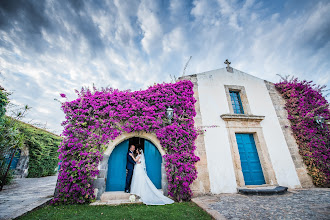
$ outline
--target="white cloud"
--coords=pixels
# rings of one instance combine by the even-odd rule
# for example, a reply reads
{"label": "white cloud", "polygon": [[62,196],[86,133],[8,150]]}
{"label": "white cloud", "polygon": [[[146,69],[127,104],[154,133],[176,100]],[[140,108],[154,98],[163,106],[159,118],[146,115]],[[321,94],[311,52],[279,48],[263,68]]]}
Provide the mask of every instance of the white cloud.
{"label": "white cloud", "polygon": [[161,41],[163,32],[161,26],[155,13],[154,12],[156,6],[151,3],[154,1],[150,1],[146,0],[142,1],[139,7],[137,15],[138,19],[140,23],[140,26],[143,32],[143,37],[141,41],[141,43],[145,51],[149,54],[156,52],[160,45],[159,42]]}
{"label": "white cloud", "polygon": [[185,40],[184,35],[181,28],[175,28],[169,33],[165,35],[164,35],[162,43],[163,43],[163,49],[164,53],[167,53],[175,51],[183,50],[185,45],[184,44]]}
{"label": "white cloud", "polygon": [[174,0],[162,2],[147,0],[128,2],[115,0],[88,4],[84,2],[80,8],[47,0],[44,11],[40,9],[38,19],[44,22],[39,24],[27,23],[28,18],[8,17],[9,25],[0,30],[0,59],[1,71],[5,78],[4,87],[15,92],[12,97],[15,103],[28,104],[33,107],[27,119],[45,123],[53,130],[61,130],[60,124],[64,119],[64,115],[60,109],[60,104],[53,99],[59,97],[59,93],[66,93],[70,100],[76,97],[74,90],[95,83],[96,87],[110,86],[116,88],[137,90],[157,82],[170,81],[169,75],[180,76],[188,57],[193,56],[185,74],[191,74],[224,67],[224,59],[230,59],[233,67],[267,80],[278,81],[276,74],[293,74],[303,79],[313,80],[317,83],[330,85],[330,65],[328,61],[330,54],[330,2],[322,1],[312,5],[307,2],[300,2],[306,7],[292,8],[292,13],[282,10],[272,10],[272,3],[253,0],[240,1],[210,0],[194,0],[193,2]]}

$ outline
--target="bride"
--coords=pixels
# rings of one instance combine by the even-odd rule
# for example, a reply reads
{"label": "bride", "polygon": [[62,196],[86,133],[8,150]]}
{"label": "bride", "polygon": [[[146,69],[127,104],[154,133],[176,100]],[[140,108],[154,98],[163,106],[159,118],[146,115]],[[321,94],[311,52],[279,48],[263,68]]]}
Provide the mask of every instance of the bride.
{"label": "bride", "polygon": [[175,202],[162,194],[154,185],[147,175],[146,170],[145,162],[145,158],[142,149],[136,149],[137,154],[136,158],[132,153],[129,154],[133,159],[136,162],[141,162],[135,164],[134,169],[131,185],[131,191],[130,189],[131,194],[134,194],[140,197],[142,202],[147,205],[160,205],[171,204]]}

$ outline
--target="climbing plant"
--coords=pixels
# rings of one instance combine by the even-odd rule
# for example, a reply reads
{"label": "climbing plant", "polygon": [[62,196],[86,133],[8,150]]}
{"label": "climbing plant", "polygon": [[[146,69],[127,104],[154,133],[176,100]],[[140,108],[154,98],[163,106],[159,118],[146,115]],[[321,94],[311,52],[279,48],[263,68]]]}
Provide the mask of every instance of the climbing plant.
{"label": "climbing plant", "polygon": [[[58,163],[58,157],[59,153],[57,151],[62,138],[47,131],[33,126],[20,121],[25,115],[30,108],[29,106],[19,107],[12,109],[9,108],[9,114],[12,117],[5,115],[8,111],[8,104],[10,107],[10,101],[8,97],[11,94],[5,90],[0,85],[0,181],[5,174],[8,166],[6,155],[11,154],[16,149],[27,147],[29,151],[29,164],[28,177],[41,177],[55,174]],[[9,172],[8,178],[11,178],[13,172]]]}
{"label": "climbing plant", "polygon": [[23,135],[19,131],[15,122],[15,120],[5,115],[7,111],[7,107],[10,101],[8,97],[10,94],[4,89],[0,85],[0,185],[9,183],[13,177],[12,172],[7,172],[8,168],[8,161],[7,157],[13,150],[21,147],[23,143]]}
{"label": "climbing plant", "polygon": [[56,174],[56,169],[58,165],[59,160],[58,159],[59,154],[57,151],[62,139],[61,137],[51,133],[47,131],[22,122],[18,122],[18,128],[20,132],[24,135],[24,146],[28,148],[29,152],[29,162],[28,177],[42,177]]}
{"label": "climbing plant", "polygon": [[328,120],[330,119],[329,103],[327,101],[322,95],[322,91],[324,87],[313,85],[312,82],[301,81],[296,78],[289,79],[285,78],[280,82],[274,85],[286,101],[285,107],[288,113],[288,118],[291,124],[293,134],[299,147],[299,151],[307,167],[309,174],[312,178],[315,185],[325,187],[330,186],[330,133],[326,124],[320,126],[315,120],[317,116],[321,116]]}
{"label": "climbing plant", "polygon": [[7,104],[9,103],[8,97],[9,93],[7,92],[0,86],[0,120],[2,120],[4,115],[5,115],[6,111]]}
{"label": "climbing plant", "polygon": [[[198,134],[194,126],[195,109],[194,105],[196,101],[193,96],[193,84],[189,81],[181,81],[174,83],[168,83],[153,85],[146,90],[134,91],[121,91],[109,88],[100,90],[83,89],[77,93],[79,97],[72,101],[63,102],[62,107],[67,119],[63,122],[64,128],[63,134],[64,139],[59,147],[61,166],[57,187],[57,194],[53,201],[55,203],[86,203],[95,199],[93,181],[98,174],[98,166],[107,143],[122,134],[138,131],[143,131],[156,134],[166,154],[164,158],[168,183],[168,193],[177,201],[185,201],[190,200],[192,193],[190,185],[197,177],[195,163],[200,160],[194,153],[195,147],[194,142]],[[174,110],[174,116],[170,124],[166,117],[166,108],[171,106]],[[60,97],[66,97],[62,93]]]}

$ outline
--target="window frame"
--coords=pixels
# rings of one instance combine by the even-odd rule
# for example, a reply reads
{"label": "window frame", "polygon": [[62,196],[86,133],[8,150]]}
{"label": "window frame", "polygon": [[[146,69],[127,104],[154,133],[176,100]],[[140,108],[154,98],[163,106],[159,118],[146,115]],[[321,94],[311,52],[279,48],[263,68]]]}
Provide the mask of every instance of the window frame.
{"label": "window frame", "polygon": [[[226,94],[229,107],[230,114],[241,115],[252,115],[246,93],[244,86],[232,85],[226,85],[224,86],[225,88]],[[231,91],[234,92],[238,92],[242,106],[243,112],[243,114],[235,113],[234,110],[232,102],[230,93]]]}

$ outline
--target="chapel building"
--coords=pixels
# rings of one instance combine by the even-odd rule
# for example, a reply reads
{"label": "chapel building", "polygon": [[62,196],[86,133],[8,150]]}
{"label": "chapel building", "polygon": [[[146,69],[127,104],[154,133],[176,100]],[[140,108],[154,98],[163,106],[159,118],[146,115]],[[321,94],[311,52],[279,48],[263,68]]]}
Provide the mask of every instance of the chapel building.
{"label": "chapel building", "polygon": [[284,186],[290,188],[313,187],[312,179],[307,173],[306,167],[298,151],[298,146],[292,133],[289,122],[284,100],[276,90],[274,84],[228,66],[228,67],[182,77],[178,80],[190,80],[194,85],[194,95],[197,101],[195,105],[196,113],[195,126],[202,130],[206,130],[203,134],[198,136],[196,143],[197,148],[195,153],[201,159],[197,164],[198,175],[191,187],[195,195],[211,193],[215,194],[222,193],[236,193],[239,188],[265,186]]}

